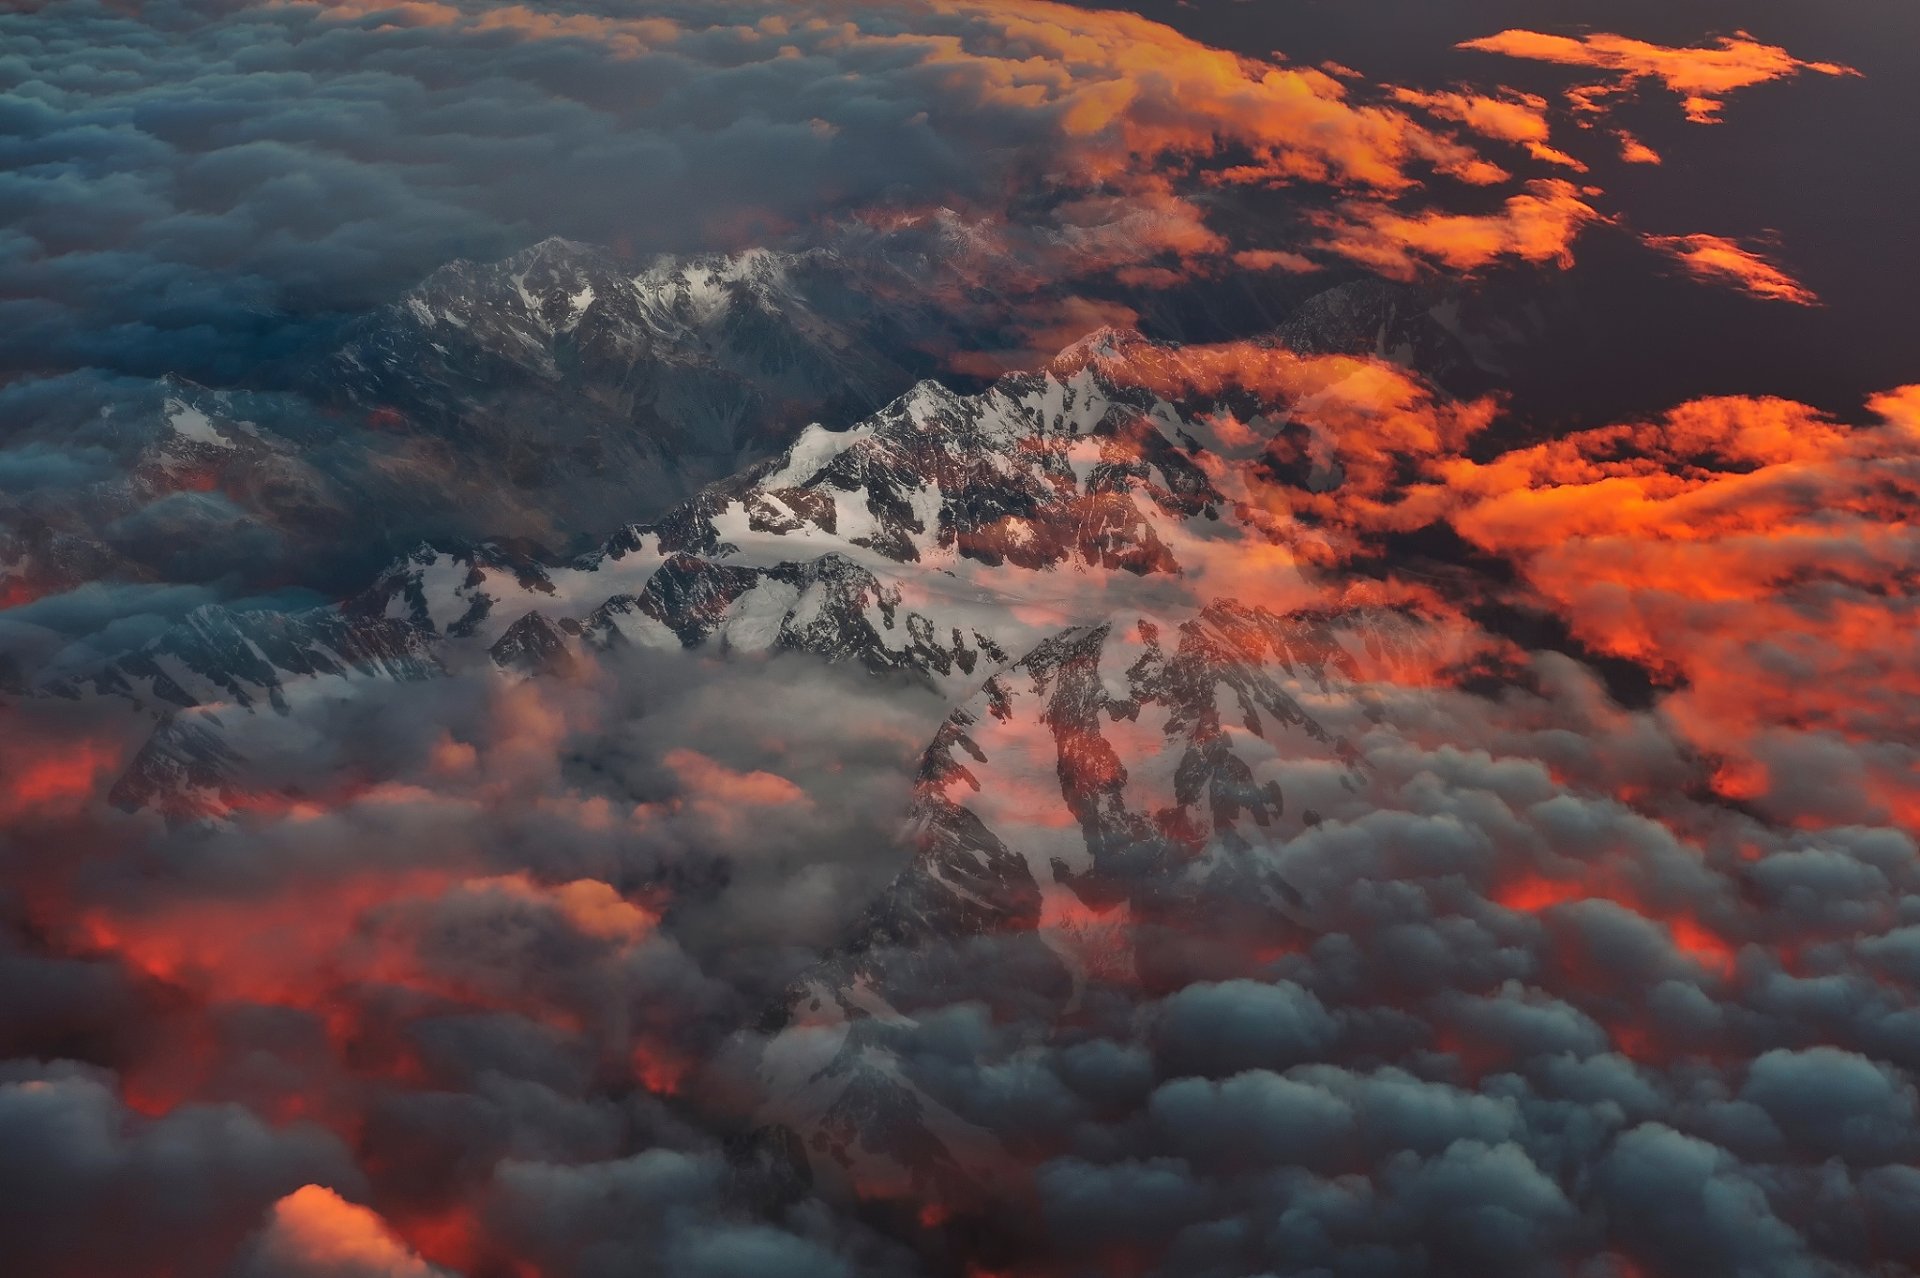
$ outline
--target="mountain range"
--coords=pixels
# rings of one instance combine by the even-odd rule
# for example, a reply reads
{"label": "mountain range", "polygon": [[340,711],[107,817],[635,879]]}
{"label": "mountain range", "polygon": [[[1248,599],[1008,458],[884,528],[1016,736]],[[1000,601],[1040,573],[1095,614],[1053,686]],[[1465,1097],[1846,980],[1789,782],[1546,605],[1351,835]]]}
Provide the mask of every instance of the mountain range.
{"label": "mountain range", "polygon": [[[956,1192],[995,1165],[995,1142],[913,1082],[888,1048],[888,1026],[951,998],[974,940],[1022,968],[1012,988],[1066,1012],[1091,978],[1152,964],[1116,939],[1149,918],[1174,928],[1202,900],[1236,899],[1269,928],[1303,904],[1299,888],[1261,870],[1247,851],[1273,832],[1302,828],[1366,783],[1342,730],[1366,720],[1365,673],[1417,642],[1406,619],[1376,608],[1321,612],[1285,538],[1249,501],[1240,466],[1303,405],[1218,392],[1162,395],[1133,374],[1178,350],[1126,331],[1099,330],[1042,367],[967,392],[925,379],[869,409],[912,370],[908,350],[849,327],[830,299],[856,296],[844,264],[830,256],[765,254],[662,264],[633,277],[601,251],[551,241],[494,266],[451,265],[373,321],[334,357],[341,395],[373,418],[390,409],[483,475],[505,466],[545,509],[576,495],[581,528],[627,501],[644,512],[572,559],[533,554],[511,541],[425,540],[337,603],[295,608],[202,606],[137,648],[81,668],[48,668],[32,684],[37,696],[124,702],[155,726],[111,791],[114,803],[188,829],[233,821],[271,787],[271,758],[319,733],[340,705],[480,668],[496,679],[579,679],[625,650],[691,651],[730,660],[788,651],[932,686],[954,707],[921,757],[901,871],[845,938],[768,1011],[751,1065],[762,1099],[753,1119],[785,1150],[806,1149],[811,1174]],[[143,482],[158,490],[190,470],[287,490],[262,508],[320,530],[368,494],[314,461],[294,430],[243,417],[232,396],[170,385]],[[1463,348],[1404,292],[1368,287],[1321,298],[1271,343],[1364,370],[1370,357],[1453,359]],[[1259,577],[1216,572],[1256,543],[1271,548]]]}
{"label": "mountain range", "polygon": [[[18,425],[7,445],[28,452],[84,448],[86,460],[58,483],[0,488],[0,598],[17,605],[93,583],[206,584],[229,596],[299,587],[337,598],[417,543],[496,543],[546,560],[580,553],[635,519],[657,518],[706,487],[776,454],[813,423],[848,424],[878,410],[928,376],[966,392],[986,383],[951,367],[958,354],[1018,347],[1023,339],[1006,328],[1020,271],[991,241],[948,214],[816,249],[660,258],[636,264],[600,247],[550,239],[496,263],[452,262],[350,327],[286,386],[214,388],[168,376],[149,383],[112,378],[66,396],[92,413]],[[1266,308],[1288,316],[1276,336],[1302,353],[1371,353],[1408,362],[1454,390],[1471,389],[1499,357],[1498,340],[1474,336],[1457,320],[1458,303],[1363,278],[1326,288],[1298,303],[1243,307],[1255,323]],[[1167,306],[1163,336],[1184,340],[1200,320]],[[48,640],[17,660],[38,666],[60,646]]]}

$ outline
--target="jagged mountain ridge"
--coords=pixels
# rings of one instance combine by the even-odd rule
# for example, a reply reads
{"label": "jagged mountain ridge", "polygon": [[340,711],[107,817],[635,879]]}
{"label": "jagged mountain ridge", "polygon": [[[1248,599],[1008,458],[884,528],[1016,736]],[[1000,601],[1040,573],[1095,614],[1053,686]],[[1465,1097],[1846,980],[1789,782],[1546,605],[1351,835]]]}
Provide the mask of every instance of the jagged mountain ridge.
{"label": "jagged mountain ridge", "polygon": [[[1023,339],[1007,325],[1020,308],[996,296],[997,281],[1024,276],[992,236],[943,211],[894,227],[844,231],[826,248],[627,261],[605,248],[551,239],[495,263],[454,262],[352,326],[341,345],[306,373],[300,390],[210,388],[173,378],[95,386],[99,412],[90,420],[51,420],[14,437],[17,445],[90,443],[114,461],[102,478],[73,487],[0,492],[0,607],[98,582],[241,582],[249,589],[301,586],[342,594],[417,541],[499,540],[550,556],[593,543],[636,518],[656,518],[701,488],[778,452],[811,422],[849,422],[877,409],[929,374],[954,381],[944,361],[955,352],[1017,348]],[[1402,286],[1364,280],[1335,285],[1298,303],[1287,289],[1267,301],[1285,319],[1279,338],[1300,352],[1370,353],[1411,363],[1443,384],[1475,374],[1477,359],[1447,305]],[[1179,338],[1195,320],[1171,316],[1158,327]],[[51,652],[9,654],[29,671]]]}
{"label": "jagged mountain ridge", "polygon": [[[99,581],[184,582],[245,576],[338,592],[419,539],[500,539],[565,554],[636,518],[658,515],[709,483],[776,452],[811,420],[847,421],[873,411],[939,367],[938,353],[964,346],[974,330],[929,295],[927,281],[950,267],[938,253],[973,251],[933,237],[916,256],[879,242],[850,250],[754,251],[625,262],[599,247],[551,239],[495,263],[453,262],[358,322],[289,389],[211,388],[170,376],[139,384],[118,378],[87,389],[94,415],[37,425],[48,446],[91,445],[88,470],[103,473],[76,486],[0,491],[0,608]],[[33,429],[8,442],[32,445]]]}
{"label": "jagged mountain ridge", "polygon": [[1131,357],[1156,347],[1110,331],[1084,341],[1043,372],[1011,376],[970,397],[929,382],[843,432],[812,427],[782,453],[704,491],[656,522],[627,526],[594,553],[564,566],[543,565],[495,547],[420,548],[342,606],[299,614],[199,612],[146,648],[99,671],[48,685],[64,695],[117,694],[166,710],[206,707],[284,711],[294,685],[320,680],[347,686],[434,677],[448,649],[490,650],[503,666],[555,670],[597,652],[630,645],[740,652],[795,650],[930,680],[958,696],[1063,626],[1098,623],[1121,605],[1177,616],[1197,606],[1195,570],[1254,531],[1206,463],[1210,424],[1200,404],[1178,408],[1114,375]]}

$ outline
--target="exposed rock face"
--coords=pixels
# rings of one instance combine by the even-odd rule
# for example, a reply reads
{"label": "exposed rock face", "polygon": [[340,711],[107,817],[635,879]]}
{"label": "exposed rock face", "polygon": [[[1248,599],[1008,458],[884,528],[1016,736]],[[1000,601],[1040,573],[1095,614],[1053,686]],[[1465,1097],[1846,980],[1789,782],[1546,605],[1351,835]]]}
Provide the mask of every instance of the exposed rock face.
{"label": "exposed rock face", "polygon": [[567,643],[788,648],[946,679],[974,680],[1053,628],[1047,620],[1021,621],[1011,613],[1015,602],[1051,605],[1062,620],[1104,615],[1109,578],[1146,581],[1179,577],[1182,549],[1216,533],[1234,514],[1198,460],[1204,428],[1140,389],[1113,382],[1095,364],[1067,362],[1044,373],[1008,377],[980,395],[962,396],[928,382],[844,431],[810,427],[782,453],[712,486],[652,523],[628,525],[592,555],[555,568],[488,544],[416,549],[343,606],[297,613],[201,611],[138,653],[57,687],[150,697],[183,706],[225,699],[247,708],[291,678],[354,674],[413,679],[433,673],[435,643],[472,640],[489,647],[535,612]]}
{"label": "exposed rock face", "polygon": [[246,710],[263,705],[286,714],[288,686],[327,676],[345,680],[414,681],[442,673],[428,636],[407,622],[385,617],[363,617],[329,607],[290,613],[233,610],[210,606],[195,610],[186,619],[138,651],[84,677],[58,680],[46,686],[54,695],[118,694],[142,703],[183,708],[227,704]]}
{"label": "exposed rock face", "polygon": [[502,669],[528,675],[566,676],[578,670],[578,659],[570,643],[570,636],[579,633],[579,624],[570,620],[557,624],[538,612],[529,612],[507,629],[488,650],[490,658]]}

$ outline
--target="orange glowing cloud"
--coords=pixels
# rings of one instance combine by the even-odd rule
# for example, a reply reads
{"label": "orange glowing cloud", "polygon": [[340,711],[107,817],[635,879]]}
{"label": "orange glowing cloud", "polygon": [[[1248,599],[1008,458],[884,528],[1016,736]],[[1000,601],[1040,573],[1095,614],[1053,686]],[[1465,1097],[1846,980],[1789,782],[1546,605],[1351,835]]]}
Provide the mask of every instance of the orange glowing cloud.
{"label": "orange glowing cloud", "polygon": [[1323,224],[1327,235],[1317,245],[1395,279],[1411,280],[1435,266],[1469,273],[1506,259],[1565,267],[1572,265],[1571,245],[1588,225],[1606,219],[1582,198],[1585,193],[1562,179],[1530,181],[1523,192],[1507,199],[1499,212],[1488,214],[1402,213],[1382,205],[1353,203]]}
{"label": "orange glowing cloud", "polygon": [[1063,136],[1077,141],[1068,156],[1095,179],[1119,178],[1151,159],[1207,158],[1238,150],[1252,156],[1252,163],[1232,171],[1235,181],[1307,180],[1399,191],[1415,181],[1408,169],[1420,163],[1468,181],[1499,180],[1475,152],[1390,108],[1352,103],[1341,81],[1317,69],[1275,65],[1210,47],[1138,15],[1042,2],[1012,6],[975,0],[931,0],[930,12],[998,35],[993,46],[952,38],[849,36],[850,40],[892,39],[922,44],[928,64],[943,70],[986,105],[1041,109],[1053,115]]}
{"label": "orange glowing cloud", "polygon": [[1299,253],[1283,250],[1270,250],[1251,249],[1235,252],[1232,260],[1236,266],[1249,271],[1260,271],[1277,270],[1295,274],[1311,273],[1319,269],[1319,265],[1309,258]]}
{"label": "orange glowing cloud", "polygon": [[[755,24],[552,14],[519,5],[492,7],[442,0],[390,6],[371,0],[343,0],[324,9],[335,22],[426,24],[483,40],[593,41],[617,59],[685,57],[703,64],[724,47],[728,67],[811,58],[850,68],[849,75],[872,78],[875,96],[910,109],[954,146],[980,147],[1008,168],[1010,190],[1043,173],[1051,254],[1049,280],[1111,271],[1135,286],[1169,284],[1232,261],[1233,247],[1208,227],[1198,190],[1211,186],[1323,185],[1359,202],[1413,192],[1436,175],[1479,188],[1507,184],[1513,176],[1436,119],[1524,149],[1543,162],[1578,170],[1582,163],[1549,145],[1544,99],[1516,93],[1377,91],[1348,83],[1352,74],[1251,57],[1202,44],[1144,16],[1039,0],[889,0],[888,4],[836,5]],[[1517,252],[1542,261],[1535,237],[1522,228],[1471,259]],[[1431,242],[1449,232],[1420,224],[1421,242],[1400,253],[1446,264]],[[1368,219],[1376,237],[1390,237],[1397,223],[1384,213]],[[1523,193],[1509,211],[1526,220],[1540,196]],[[1266,263],[1298,271],[1309,264],[1298,257]],[[992,223],[993,210],[975,206],[967,217]]]}
{"label": "orange glowing cloud", "polygon": [[1884,430],[1896,435],[1909,437],[1915,446],[1920,446],[1920,385],[1909,385],[1873,395],[1867,402],[1867,409],[1882,421]]}
{"label": "orange glowing cloud", "polygon": [[1679,236],[1648,236],[1643,239],[1649,246],[1673,258],[1688,274],[1705,281],[1732,285],[1759,297],[1807,306],[1818,305],[1818,296],[1776,265],[1732,240],[1707,233]]}
{"label": "orange glowing cloud", "polygon": [[143,920],[127,933],[129,949],[153,975],[200,985],[221,996],[311,1004],[342,983],[368,982],[407,987],[455,1000],[488,1003],[494,994],[464,974],[440,969],[414,951],[421,919],[446,904],[476,914],[502,914],[522,910],[550,917],[571,933],[615,949],[627,949],[645,940],[657,918],[652,912],[621,897],[610,885],[592,879],[547,886],[521,874],[459,879],[427,871],[405,876],[357,878],[334,888],[314,888],[284,900],[285,918],[251,905],[188,905],[170,917]]}
{"label": "orange glowing cloud", "polygon": [[1550,145],[1550,126],[1547,119],[1547,100],[1536,95],[1505,89],[1497,96],[1453,91],[1429,92],[1397,87],[1393,92],[1394,100],[1423,109],[1440,118],[1455,121],[1483,137],[1523,146],[1535,159],[1583,172],[1586,165]]}
{"label": "orange glowing cloud", "polygon": [[1620,147],[1620,157],[1623,162],[1656,166],[1664,163],[1661,154],[1632,134],[1624,130],[1618,130],[1615,135]]}
{"label": "orange glowing cloud", "polygon": [[1255,342],[1233,342],[1172,347],[1114,334],[1067,351],[1052,367],[1066,376],[1091,363],[1113,380],[1150,390],[1163,398],[1220,397],[1231,391],[1247,391],[1276,406],[1283,405],[1325,427],[1347,460],[1364,465],[1364,454],[1425,451],[1443,453],[1459,448],[1487,422],[1488,404],[1441,404],[1418,377],[1391,362],[1359,356],[1298,354],[1278,345]]}
{"label": "orange glowing cloud", "polygon": [[[1879,424],[1849,425],[1792,400],[1727,397],[1684,404],[1658,421],[1592,430],[1476,463],[1461,456],[1427,458],[1428,496],[1411,493],[1402,502],[1439,515],[1472,544],[1516,564],[1527,603],[1558,615],[1590,650],[1639,663],[1672,690],[1661,699],[1661,715],[1702,757],[1715,760],[1709,783],[1726,797],[1755,802],[1798,824],[1873,818],[1910,823],[1920,812],[1920,752],[1905,744],[1920,700],[1920,600],[1911,569],[1920,544],[1910,513],[1920,504],[1920,391],[1905,387],[1871,399]],[[1846,760],[1821,786],[1802,784],[1782,761],[1803,756],[1816,748]],[[1344,509],[1386,528],[1364,500]]]}
{"label": "orange glowing cloud", "polygon": [[1103,328],[1132,329],[1140,318],[1135,310],[1117,302],[1065,294],[1056,297],[1036,299],[1021,323],[1022,335],[1029,344],[1012,350],[958,352],[946,361],[955,372],[990,378],[1033,367],[1090,332]]}
{"label": "orange glowing cloud", "polygon": [[[443,871],[419,871],[291,884],[265,897],[170,899],[137,908],[86,907],[68,924],[65,942],[75,954],[116,958],[130,971],[204,1010],[246,1004],[301,1010],[317,1018],[339,1067],[370,1077],[400,1083],[418,1080],[412,1049],[368,1012],[369,1000],[402,994],[419,1014],[456,1007],[516,1015],[562,1035],[623,1035],[619,1026],[598,1022],[611,1011],[565,986],[521,972],[515,950],[537,935],[553,938],[574,950],[576,971],[591,967],[618,984],[624,960],[653,938],[658,915],[594,879],[546,885],[521,874],[464,879]],[[131,1070],[124,1081],[128,1102],[146,1113],[163,1112],[196,1093],[195,1067],[154,1060],[151,1070]],[[328,1098],[298,1098],[298,1112],[317,1116],[329,1111]]]}
{"label": "orange glowing cloud", "polygon": [[[1295,561],[1339,558],[1323,543],[1333,530],[1358,522],[1414,528],[1438,516],[1441,504],[1432,490],[1394,493],[1396,478],[1404,457],[1450,457],[1490,423],[1496,407],[1492,400],[1444,401],[1416,376],[1389,361],[1355,356],[1300,355],[1277,345],[1250,341],[1171,348],[1111,335],[1076,347],[1051,365],[1066,376],[1090,362],[1117,383],[1139,386],[1168,401],[1249,393],[1273,412],[1284,412],[1299,431],[1267,442],[1268,460],[1341,474],[1342,483],[1323,492],[1275,488],[1249,479],[1247,466],[1203,459],[1214,482],[1241,503],[1241,517],[1270,538],[1196,544],[1181,549],[1182,564],[1204,590],[1282,606],[1299,603],[1287,596]],[[1222,439],[1245,438],[1245,427],[1228,421]],[[1312,536],[1302,537],[1302,518],[1316,526]]]}
{"label": "orange glowing cloud", "polygon": [[664,762],[686,788],[700,798],[721,805],[766,807],[806,803],[805,793],[789,779],[764,771],[738,772],[699,752],[684,748],[675,748],[664,755]]}
{"label": "orange glowing cloud", "polygon": [[1671,47],[1604,33],[1575,38],[1512,28],[1492,36],[1464,42],[1458,47],[1522,59],[1615,72],[1615,79],[1606,85],[1582,87],[1569,95],[1578,109],[1599,110],[1604,97],[1631,89],[1643,80],[1655,79],[1682,98],[1687,118],[1697,123],[1716,123],[1727,95],[1741,89],[1808,71],[1832,76],[1860,74],[1836,63],[1803,61],[1779,47],[1762,43],[1742,31],[1704,47]]}
{"label": "orange glowing cloud", "polygon": [[442,1278],[445,1272],[425,1262],[402,1242],[395,1232],[374,1210],[349,1202],[327,1187],[309,1184],[275,1202],[253,1257],[260,1270],[289,1278]]}
{"label": "orange glowing cloud", "polygon": [[980,110],[1018,110],[1049,119],[1066,146],[1061,155],[1096,182],[1145,174],[1144,161],[1194,159],[1240,150],[1253,158],[1247,178],[1324,181],[1398,191],[1413,183],[1407,168],[1419,163],[1472,180],[1490,171],[1473,151],[1389,108],[1351,103],[1341,81],[1319,69],[1282,66],[1207,46],[1145,17],[1037,0],[1012,6],[995,0],[901,0],[892,7],[913,18],[910,24],[861,23],[859,6],[738,25],[546,12],[520,5],[494,7],[429,0],[393,5],[374,0],[336,0],[323,10],[336,21],[394,20],[525,40],[591,40],[623,59],[725,37],[746,57],[771,59],[807,51],[864,59],[879,53],[911,59],[932,76],[939,89]]}

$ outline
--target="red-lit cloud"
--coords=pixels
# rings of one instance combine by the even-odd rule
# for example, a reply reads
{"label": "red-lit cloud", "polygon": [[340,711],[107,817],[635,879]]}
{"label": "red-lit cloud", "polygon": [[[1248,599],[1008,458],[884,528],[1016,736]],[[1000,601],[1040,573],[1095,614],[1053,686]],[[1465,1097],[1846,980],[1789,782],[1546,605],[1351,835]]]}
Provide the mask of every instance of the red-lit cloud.
{"label": "red-lit cloud", "polygon": [[[0,821],[10,822],[53,818],[81,811],[112,781],[115,770],[123,763],[118,749],[110,744],[87,739],[58,740],[9,734],[0,744]],[[11,716],[0,710],[0,731],[7,727]]]}
{"label": "red-lit cloud", "polygon": [[[1534,599],[1562,617],[1592,650],[1640,663],[1673,688],[1662,711],[1692,747],[1727,760],[1713,783],[1797,822],[1825,824],[1848,813],[1911,824],[1920,804],[1912,749],[1891,745],[1920,702],[1911,635],[1918,602],[1903,564],[1914,551],[1914,534],[1900,511],[1917,498],[1911,388],[1874,398],[1879,424],[1847,426],[1801,404],[1771,399],[1718,399],[1683,405],[1657,423],[1590,431],[1479,463],[1456,457],[1433,464],[1444,519],[1478,547],[1514,558]],[[1786,759],[1822,740],[1847,755],[1845,794],[1805,787],[1784,768]]]}
{"label": "red-lit cloud", "polygon": [[[1914,750],[1895,746],[1902,722],[1920,711],[1912,622],[1920,610],[1907,562],[1917,545],[1905,512],[1920,500],[1920,391],[1907,387],[1871,398],[1872,422],[1847,424],[1799,402],[1763,397],[1724,397],[1681,404],[1656,421],[1594,429],[1473,461],[1467,446],[1498,418],[1495,404],[1447,405],[1414,377],[1370,361],[1299,357],[1270,347],[1232,344],[1170,351],[1121,348],[1108,372],[1172,398],[1239,388],[1284,401],[1306,434],[1303,445],[1276,436],[1266,455],[1290,474],[1309,460],[1338,473],[1343,482],[1322,494],[1253,483],[1247,499],[1270,509],[1278,536],[1304,518],[1318,531],[1349,530],[1355,542],[1290,540],[1290,554],[1339,565],[1378,537],[1445,523],[1482,552],[1510,559],[1520,574],[1505,600],[1559,616],[1591,651],[1639,664],[1665,689],[1661,711],[1690,747],[1723,760],[1711,784],[1798,823],[1821,825],[1849,811],[1873,820],[1911,823],[1920,807]],[[1779,762],[1818,739],[1849,756],[1845,794],[1800,787]],[[1454,606],[1408,575],[1396,586],[1444,613]]]}

